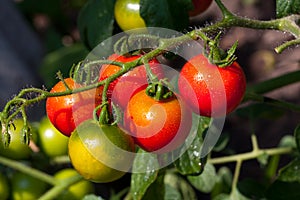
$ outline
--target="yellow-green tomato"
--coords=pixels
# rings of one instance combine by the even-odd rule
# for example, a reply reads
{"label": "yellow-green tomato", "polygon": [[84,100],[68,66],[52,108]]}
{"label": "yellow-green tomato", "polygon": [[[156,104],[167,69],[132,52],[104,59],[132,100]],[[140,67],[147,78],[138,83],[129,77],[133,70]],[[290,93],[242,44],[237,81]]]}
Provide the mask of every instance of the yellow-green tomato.
{"label": "yellow-green tomato", "polygon": [[9,189],[9,185],[8,182],[7,177],[0,172],[0,198],[1,200],[5,200],[9,198],[9,193],[10,193]]}
{"label": "yellow-green tomato", "polygon": [[42,151],[50,158],[58,156],[67,155],[68,147],[68,137],[64,135],[54,127],[46,115],[41,120],[38,128],[39,140],[39,145]]}
{"label": "yellow-green tomato", "polygon": [[[70,186],[67,190],[60,194],[57,198],[57,200],[81,200],[85,195],[94,193],[94,187],[92,183],[84,179]],[[73,176],[79,175],[76,170],[70,168],[66,168],[59,171],[54,175],[55,180],[56,179],[62,181],[65,179],[67,179]]]}
{"label": "yellow-green tomato", "polygon": [[21,172],[17,172],[15,173],[14,173],[11,179],[11,189],[12,199],[15,200],[35,200],[37,199],[45,193],[48,186],[47,183],[28,175]]}
{"label": "yellow-green tomato", "polygon": [[1,136],[3,137],[3,133],[0,137],[1,138],[0,143],[0,155],[13,159],[19,160],[22,159],[28,159],[30,156],[32,152],[31,148],[21,140],[23,140],[23,126],[24,124],[22,119],[17,119],[13,121],[14,127],[12,124],[9,128],[10,139],[10,143],[8,147],[4,147]]}
{"label": "yellow-green tomato", "polygon": [[138,28],[142,28],[146,27],[146,25],[143,19],[140,15],[140,3],[139,5],[140,0],[116,0],[115,6],[114,9],[114,13],[115,19],[117,23],[123,31],[125,31]]}

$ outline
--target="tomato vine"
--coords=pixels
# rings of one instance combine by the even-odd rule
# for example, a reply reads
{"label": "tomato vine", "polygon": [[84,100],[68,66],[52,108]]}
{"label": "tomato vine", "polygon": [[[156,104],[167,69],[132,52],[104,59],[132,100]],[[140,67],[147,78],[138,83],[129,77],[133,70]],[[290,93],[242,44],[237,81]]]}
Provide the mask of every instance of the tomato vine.
{"label": "tomato vine", "polygon": [[[300,44],[300,14],[295,14],[272,20],[265,21],[250,19],[245,17],[241,17],[229,11],[222,2],[221,0],[215,0],[216,3],[222,14],[222,19],[210,25],[197,29],[195,29],[183,35],[173,38],[161,38],[156,36],[144,34],[135,34],[119,40],[115,46],[117,52],[126,52],[131,44],[144,41],[142,39],[150,40],[157,44],[155,48],[146,53],[136,60],[125,63],[107,60],[100,60],[80,62],[71,69],[71,74],[76,80],[85,82],[85,86],[71,90],[66,83],[66,91],[51,93],[45,89],[33,88],[25,88],[8,102],[0,113],[0,125],[1,132],[4,137],[3,142],[5,146],[9,146],[10,140],[8,129],[13,124],[13,120],[20,114],[24,120],[23,138],[24,142],[28,144],[30,139],[29,132],[29,126],[26,111],[27,107],[51,97],[58,97],[78,93],[103,86],[102,99],[102,103],[98,109],[102,108],[99,121],[103,124],[110,123],[106,113],[109,112],[107,92],[110,83],[134,68],[140,65],[145,65],[147,73],[152,79],[157,81],[148,65],[149,60],[162,54],[174,47],[192,40],[202,40],[206,43],[211,43],[216,40],[207,36],[210,35],[217,35],[217,40],[224,29],[235,27],[240,27],[267,30],[265,29],[276,30],[290,34],[295,38],[282,44],[275,48],[276,53],[281,53],[286,49]],[[280,100],[270,98],[263,95],[265,93],[296,82],[300,82],[300,71],[296,71],[279,77],[265,81],[253,86],[249,86],[245,95],[244,102],[249,101],[263,102],[285,108],[296,112],[300,112],[300,106]],[[251,139],[252,143],[252,149],[250,152],[229,156],[213,158],[208,158],[207,163],[214,164],[223,164],[229,162],[236,162],[235,174],[233,178],[231,195],[234,195],[242,163],[247,160],[255,159],[264,154],[269,156],[285,154],[289,154],[294,150],[289,147],[278,147],[265,149],[258,146],[256,136],[252,135]],[[0,163],[28,174],[50,184],[54,187],[47,192],[41,199],[51,199],[70,185],[82,179],[81,175],[69,179],[63,183],[57,183],[53,177],[43,172],[6,158],[0,156]],[[96,82],[90,78],[81,81],[81,69],[87,69],[87,75],[92,67],[101,65],[104,64],[112,64],[121,67],[121,70],[104,80]],[[227,52],[230,56],[220,62],[227,64],[232,61],[235,49],[237,44],[234,44],[232,49]],[[59,79],[63,81],[62,73],[58,73]]]}

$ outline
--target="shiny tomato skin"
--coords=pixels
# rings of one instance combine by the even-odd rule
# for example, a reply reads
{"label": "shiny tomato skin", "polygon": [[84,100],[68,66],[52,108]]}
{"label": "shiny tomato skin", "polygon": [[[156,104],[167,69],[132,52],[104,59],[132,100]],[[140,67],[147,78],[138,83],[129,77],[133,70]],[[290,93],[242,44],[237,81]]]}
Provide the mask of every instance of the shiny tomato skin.
{"label": "shiny tomato skin", "polygon": [[140,15],[140,0],[116,0],[114,9],[114,13],[115,19],[117,23],[123,31],[126,31],[138,28],[145,28],[146,26],[145,22],[141,16]]}
{"label": "shiny tomato skin", "polygon": [[221,117],[232,112],[240,103],[245,93],[246,85],[246,80],[244,72],[238,63],[234,61],[230,66],[221,67],[211,64],[203,54],[199,54],[188,61],[183,67],[180,72],[178,83],[179,92],[188,105],[191,107],[194,112],[203,116],[212,117]]}
{"label": "shiny tomato skin", "polygon": [[67,137],[60,132],[54,127],[50,121],[47,116],[44,116],[40,121],[38,128],[38,144],[41,149],[49,158],[54,158],[52,157],[67,155],[68,149],[68,141],[69,137]]}
{"label": "shiny tomato skin", "polygon": [[[93,119],[93,111],[95,107],[101,103],[101,96],[98,92],[98,90],[90,90],[63,96],[55,97],[49,97],[46,102],[46,109],[47,115],[52,124],[57,128],[60,132],[69,137],[76,126],[77,126],[84,121],[88,119]],[[63,92],[67,90],[63,82],[59,81],[51,90],[50,93],[59,92]],[[70,89],[74,89],[82,87],[81,85],[77,83],[71,78],[67,78],[64,80]]]}
{"label": "shiny tomato skin", "polygon": [[185,140],[189,133],[191,126],[191,112],[179,98],[178,96],[174,96],[168,99],[157,101],[147,95],[145,90],[141,90],[133,96],[130,100],[125,113],[125,129],[132,134],[137,145],[148,152],[165,153],[172,151],[179,147]]}
{"label": "shiny tomato skin", "polygon": [[212,2],[212,0],[192,0],[193,6],[194,6],[193,10],[190,10],[189,12],[189,16],[192,17],[198,15],[202,13],[208,9]]}
{"label": "shiny tomato skin", "polygon": [[[148,84],[147,79],[147,75],[144,64],[136,67],[110,83],[107,94],[109,99],[113,100],[112,101],[123,109],[125,109],[131,96],[137,92],[141,90],[146,88]],[[100,71],[99,81],[103,80],[111,76],[119,71],[121,67],[115,65],[109,64],[111,65],[103,65]],[[112,55],[108,57],[108,60],[116,61],[125,63],[133,61],[141,57],[141,55],[134,55],[127,57],[116,54],[112,54]],[[163,78],[163,70],[160,66],[160,62],[156,59],[152,59],[149,63],[151,69],[154,74],[159,78]]]}

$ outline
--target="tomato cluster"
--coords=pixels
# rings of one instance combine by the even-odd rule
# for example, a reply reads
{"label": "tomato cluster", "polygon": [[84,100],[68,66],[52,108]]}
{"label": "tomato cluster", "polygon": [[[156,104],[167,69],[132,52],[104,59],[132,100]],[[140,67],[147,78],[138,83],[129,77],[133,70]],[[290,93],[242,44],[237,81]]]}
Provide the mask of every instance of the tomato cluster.
{"label": "tomato cluster", "polygon": [[[100,68],[98,81],[104,83],[108,79],[112,78],[107,88],[106,93],[109,108],[106,112],[113,114],[108,116],[118,116],[118,126],[100,123],[93,119],[95,115],[99,117],[102,111],[94,112],[94,108],[101,106],[104,86],[92,90],[78,91],[83,85],[70,78],[59,81],[51,90],[52,93],[66,92],[71,90],[76,91],[68,95],[47,98],[46,110],[49,118],[53,125],[65,135],[69,136],[68,149],[69,156],[74,167],[83,177],[94,182],[109,182],[121,178],[131,166],[133,158],[131,153],[135,153],[135,146],[154,153],[161,154],[167,153],[179,148],[184,142],[189,133],[192,126],[192,113],[209,117],[223,117],[232,112],[240,103],[244,95],[246,82],[242,68],[235,62],[223,68],[209,62],[208,58],[200,54],[189,60],[181,69],[178,79],[178,91],[172,91],[160,82],[164,77],[164,69],[157,59],[150,60],[148,68],[143,65],[131,67],[128,72],[120,76],[112,77],[125,68],[123,64],[131,62],[129,66],[138,62],[142,55],[123,55],[113,54],[106,59],[116,62],[111,64],[105,64]],[[149,80],[149,73],[153,77],[155,81]],[[166,93],[171,94],[163,98]],[[123,149],[124,154],[118,150]]]}

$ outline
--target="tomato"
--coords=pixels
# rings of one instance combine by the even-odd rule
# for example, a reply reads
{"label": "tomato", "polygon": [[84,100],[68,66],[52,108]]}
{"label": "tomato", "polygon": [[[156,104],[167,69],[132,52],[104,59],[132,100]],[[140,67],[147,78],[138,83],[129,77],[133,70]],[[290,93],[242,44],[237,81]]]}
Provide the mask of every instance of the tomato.
{"label": "tomato", "polygon": [[[22,142],[23,135],[22,131],[24,123],[23,124],[23,119],[19,118],[19,119],[14,120],[14,126],[11,125],[9,129],[10,139],[10,143],[8,147],[9,148],[5,148],[2,142],[0,142],[0,155],[13,159],[19,160],[20,159],[27,159],[31,157],[32,151],[30,147],[26,144]],[[32,131],[30,132],[33,134],[34,134]],[[15,129],[14,127],[15,125]]]}
{"label": "tomato", "polygon": [[[85,120],[93,118],[93,111],[95,107],[101,103],[101,97],[96,90],[91,89],[91,90],[86,91],[63,96],[55,97],[49,97],[46,102],[46,111],[50,121],[60,132],[67,136],[71,136],[70,135],[75,128],[75,127]],[[67,90],[63,82],[59,81],[51,90],[50,93],[59,92],[63,92]],[[82,87],[81,85],[77,83],[71,78],[67,78],[64,80],[70,89],[74,89]]]}
{"label": "tomato", "polygon": [[17,200],[35,200],[39,198],[46,190],[48,186],[46,183],[39,180],[33,177],[28,175],[21,172],[15,172],[12,177],[11,180],[11,189],[12,199]]}
{"label": "tomato", "polygon": [[5,200],[9,198],[10,190],[8,180],[6,176],[4,174],[0,173],[0,198],[1,200]]}
{"label": "tomato", "polygon": [[212,1],[213,0],[192,0],[193,6],[194,6],[193,10],[189,11],[189,16],[194,16],[198,15],[202,13],[206,10],[207,10],[210,5],[211,5]]}
{"label": "tomato", "polygon": [[[69,188],[59,195],[56,199],[63,200],[71,200],[69,199],[76,200],[82,200],[85,195],[94,193],[94,187],[92,183],[86,180],[82,180],[70,186]],[[76,170],[70,168],[66,168],[64,169],[63,169],[54,174],[54,178],[57,180],[64,181],[64,180],[72,177],[78,174]]]}
{"label": "tomato", "polygon": [[[144,64],[140,66],[136,67],[117,79],[110,83],[108,90],[108,98],[112,100],[115,104],[119,105],[123,109],[125,109],[130,98],[133,94],[147,87],[148,84],[147,79],[147,75]],[[99,80],[103,80],[118,72],[121,68],[115,65],[103,65],[100,72]],[[108,60],[116,61],[125,63],[133,61],[141,57],[141,55],[129,56],[130,57],[121,56],[116,54],[112,54],[112,55],[108,57]],[[163,71],[157,59],[154,59],[149,62],[150,68],[155,75],[159,78],[163,78]]]}
{"label": "tomato", "polygon": [[143,19],[140,15],[140,0],[116,0],[114,9],[114,13],[115,19],[117,23],[123,31],[125,31],[138,28],[142,28],[146,27],[146,25]]}
{"label": "tomato", "polygon": [[151,152],[155,151],[158,153],[165,153],[174,150],[182,144],[189,133],[191,126],[191,112],[177,96],[174,96],[168,99],[157,101],[146,94],[146,90],[141,90],[130,99],[125,115],[125,125],[127,129],[134,137],[135,143],[145,150]]}
{"label": "tomato", "polygon": [[108,125],[100,125],[96,120],[87,120],[78,126],[72,134],[69,140],[69,157],[74,168],[86,179],[94,182],[98,182],[102,183],[114,181],[122,177],[129,169],[132,165],[133,158],[134,144],[133,140],[130,135],[124,133],[121,129],[116,126]]}
{"label": "tomato", "polygon": [[44,116],[41,120],[38,128],[39,142],[39,146],[44,153],[49,157],[51,158],[57,156],[67,155],[68,147],[68,137],[64,135],[55,128],[50,121],[47,116]]}
{"label": "tomato", "polygon": [[210,63],[204,55],[199,54],[188,61],[183,67],[180,72],[178,83],[179,91],[183,98],[187,103],[192,108],[194,112],[203,116],[212,117],[220,117],[230,113],[239,105],[244,95],[246,87],[246,80],[244,72],[237,62],[233,62],[230,66],[220,67]]}

